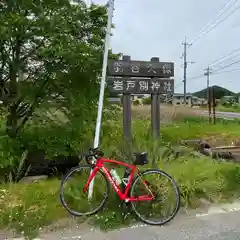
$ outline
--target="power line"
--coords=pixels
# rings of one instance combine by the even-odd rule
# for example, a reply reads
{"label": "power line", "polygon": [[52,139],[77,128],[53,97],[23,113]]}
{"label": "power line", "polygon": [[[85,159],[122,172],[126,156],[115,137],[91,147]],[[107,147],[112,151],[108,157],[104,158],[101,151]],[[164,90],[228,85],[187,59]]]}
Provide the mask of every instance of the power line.
{"label": "power line", "polygon": [[217,59],[210,63],[209,65],[214,66],[212,65],[217,65],[215,63],[219,62],[220,60],[220,62],[225,58],[239,51],[240,51],[240,48],[239,48],[235,50]]}
{"label": "power line", "polygon": [[227,64],[239,59],[240,55],[240,53],[236,55],[228,58],[224,60],[223,60],[220,62],[210,67],[215,68],[220,68],[226,65]]}
{"label": "power line", "polygon": [[214,75],[225,73],[229,73],[233,72],[240,71],[240,69],[233,69],[231,70],[218,72],[215,72]]}
{"label": "power line", "polygon": [[[237,71],[240,71],[240,69],[233,69],[231,70],[218,72],[212,71],[210,71],[211,76],[212,75],[216,75],[224,73],[229,73]],[[205,75],[203,74],[202,74],[195,76],[187,79],[192,81],[189,82],[192,82],[198,79],[205,77]]]}
{"label": "power line", "polygon": [[[209,29],[209,30],[205,32],[201,35],[193,40],[191,43],[192,44],[193,44],[201,38],[203,37],[213,30],[217,27],[223,22],[226,20],[237,11],[240,7],[240,6],[237,7],[230,12],[231,13],[227,15],[227,16],[217,23],[216,22],[219,18],[231,8],[238,0],[236,0],[226,9],[225,10],[215,21],[215,22],[206,28],[206,30]],[[213,24],[216,23],[216,25]],[[213,26],[212,27],[212,28],[209,27]]]}
{"label": "power line", "polygon": [[239,58],[238,60],[232,63],[226,65],[217,69],[213,70],[212,73],[213,73],[219,70],[224,69],[235,64],[240,63],[240,62]]}
{"label": "power line", "polygon": [[240,9],[240,6],[236,8],[235,7],[234,11],[233,11],[229,14],[223,19],[210,29],[201,36],[199,36],[193,43],[192,41],[192,45],[194,43],[206,35],[217,27],[223,22],[226,20],[238,10]]}
{"label": "power line", "polygon": [[[197,32],[199,32],[200,35],[203,31],[206,25],[212,21],[213,21],[213,20],[212,16],[211,18],[209,18]],[[228,5],[229,1],[230,0],[228,0],[222,4],[216,12],[216,14],[214,15],[217,15],[223,8],[224,10],[224,7]],[[216,19],[215,20],[216,22]]]}
{"label": "power line", "polygon": [[[214,75],[222,74],[227,73],[235,72],[236,71],[240,71],[240,69],[234,69],[226,71],[216,72],[211,72],[211,70],[209,67],[209,74]],[[192,83],[193,82],[198,79],[203,78],[206,76],[206,71],[205,74],[201,74],[187,79],[192,81],[188,81]],[[234,81],[236,79],[233,79],[227,82],[225,83],[230,83]],[[208,82],[207,85],[207,86],[209,85],[210,87],[210,82]],[[179,84],[174,88],[176,88],[181,85]]]}
{"label": "power line", "polygon": [[[205,24],[206,25],[213,20],[213,18],[209,18],[203,25],[204,26],[200,28],[197,32],[201,33],[204,29]],[[215,15],[217,15],[229,2],[229,0],[228,0],[220,6],[218,10],[217,10]]]}
{"label": "power line", "polygon": [[204,77],[204,74],[201,74],[190,78],[187,79],[189,80],[194,80]]}

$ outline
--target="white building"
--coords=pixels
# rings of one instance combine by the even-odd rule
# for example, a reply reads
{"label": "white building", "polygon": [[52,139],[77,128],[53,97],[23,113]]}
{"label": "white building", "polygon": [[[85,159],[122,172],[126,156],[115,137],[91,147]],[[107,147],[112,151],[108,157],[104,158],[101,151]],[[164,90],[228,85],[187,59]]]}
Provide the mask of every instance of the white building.
{"label": "white building", "polygon": [[[173,105],[184,105],[184,94],[178,93],[174,93],[173,96],[173,102],[172,100]],[[186,105],[191,106],[192,104],[192,96],[193,98],[192,94],[188,94],[190,93],[186,94]]]}

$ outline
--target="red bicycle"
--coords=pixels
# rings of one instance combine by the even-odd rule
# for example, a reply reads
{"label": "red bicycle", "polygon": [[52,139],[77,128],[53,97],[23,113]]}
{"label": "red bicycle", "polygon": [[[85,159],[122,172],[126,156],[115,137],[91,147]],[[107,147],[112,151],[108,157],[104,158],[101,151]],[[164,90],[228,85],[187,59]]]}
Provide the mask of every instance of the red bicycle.
{"label": "red bicycle", "polygon": [[[118,161],[104,158],[104,153],[97,148],[95,149],[90,149],[88,154],[86,156],[87,165],[81,165],[70,170],[62,180],[60,190],[60,196],[61,202],[65,209],[71,214],[75,216],[89,216],[96,213],[103,208],[109,195],[109,181],[118,195],[121,201],[128,203],[139,218],[145,223],[153,225],[162,225],[173,219],[176,215],[180,206],[180,191],[174,179],[166,173],[158,169],[149,169],[142,172],[138,169],[137,165],[143,165],[148,164],[147,153],[135,153],[135,160],[133,165]],[[122,172],[122,179],[114,168],[110,170],[106,165],[108,164],[122,166],[126,170]],[[89,199],[88,194],[88,190],[90,183],[94,178],[94,188],[92,197]],[[170,194],[169,188],[165,187],[167,183],[172,187],[173,192]],[[163,203],[171,204],[171,206],[164,206]],[[70,188],[66,190],[67,185]],[[85,204],[84,199],[88,201]]]}

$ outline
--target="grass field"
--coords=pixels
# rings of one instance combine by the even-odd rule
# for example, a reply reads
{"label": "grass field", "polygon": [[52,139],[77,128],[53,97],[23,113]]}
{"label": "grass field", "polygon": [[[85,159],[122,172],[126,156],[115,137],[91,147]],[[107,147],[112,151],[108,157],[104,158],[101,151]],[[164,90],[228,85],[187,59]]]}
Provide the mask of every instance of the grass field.
{"label": "grass field", "polygon": [[[138,106],[133,108],[133,137],[132,150],[137,151],[147,151],[151,160],[155,155],[158,167],[166,171],[174,177],[178,183],[181,189],[181,196],[182,206],[186,208],[193,208],[198,207],[200,203],[199,199],[204,198],[211,202],[220,202],[233,200],[240,196],[240,166],[234,163],[220,162],[205,157],[197,158],[191,153],[191,149],[188,150],[189,154],[183,157],[177,159],[164,157],[163,148],[176,145],[180,139],[194,139],[199,138],[207,140],[214,145],[225,144],[229,144],[233,141],[238,141],[240,134],[240,123],[236,121],[218,121],[216,125],[212,125],[192,111],[188,109],[181,109],[175,110],[169,107],[162,108],[161,119],[165,118],[167,124],[162,124],[161,129],[161,137],[157,143],[158,147],[153,154],[153,142],[151,137],[150,108]],[[23,235],[32,237],[36,236],[39,230],[48,225],[62,219],[68,219],[69,217],[65,210],[61,206],[59,198],[59,185],[60,183],[58,179],[51,179],[32,184],[18,183],[6,183],[0,185],[0,228],[14,229]],[[110,120],[104,122],[102,128],[101,147],[107,155],[123,161],[129,161],[128,155],[123,151],[121,117],[118,117],[119,120],[114,121]],[[100,227],[105,230],[129,224],[137,220],[130,214],[127,219],[123,219],[120,202],[112,192],[108,203],[103,211],[89,219],[89,224],[93,224]],[[95,191],[101,192],[100,184]],[[86,219],[78,219],[77,221],[83,221]],[[151,167],[150,165],[143,168]]]}

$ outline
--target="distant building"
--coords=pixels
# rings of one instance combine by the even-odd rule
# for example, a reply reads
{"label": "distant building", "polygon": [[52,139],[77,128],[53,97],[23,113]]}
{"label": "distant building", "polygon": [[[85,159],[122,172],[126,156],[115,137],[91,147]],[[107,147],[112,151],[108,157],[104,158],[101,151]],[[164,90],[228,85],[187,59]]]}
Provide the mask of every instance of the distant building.
{"label": "distant building", "polygon": [[224,98],[223,96],[221,100],[222,104],[228,103],[232,101],[236,102],[236,97],[234,96],[224,96]]}
{"label": "distant building", "polygon": [[207,100],[203,98],[199,98],[195,96],[192,96],[192,106],[202,106],[207,105]]}
{"label": "distant building", "polygon": [[[147,98],[151,96],[148,94],[131,94],[131,100],[134,101],[139,100],[141,102],[143,98]],[[109,97],[108,100],[111,103],[120,104],[122,101],[122,94],[117,94],[119,95]]]}
{"label": "distant building", "polygon": [[131,94],[132,101],[139,100],[141,101],[144,97],[145,98],[149,97],[149,95],[143,94],[133,94],[132,96]]}
{"label": "distant building", "polygon": [[[173,105],[184,105],[184,94],[178,93],[174,93],[173,95],[173,99],[172,101]],[[193,105],[192,104],[192,96],[193,98],[192,94],[188,94],[190,93],[186,94],[186,104],[189,106]]]}

